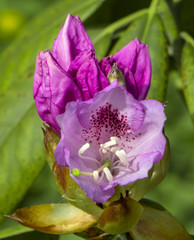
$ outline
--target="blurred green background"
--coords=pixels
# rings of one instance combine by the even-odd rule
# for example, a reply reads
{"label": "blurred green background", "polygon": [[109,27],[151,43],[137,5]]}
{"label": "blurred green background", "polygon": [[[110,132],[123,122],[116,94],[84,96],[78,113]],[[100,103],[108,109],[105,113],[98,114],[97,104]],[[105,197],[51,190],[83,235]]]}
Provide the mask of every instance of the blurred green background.
{"label": "blurred green background", "polygon": [[[97,55],[100,59],[111,52],[115,52],[134,38],[138,37],[148,44],[153,60],[153,82],[149,96],[156,98],[164,103],[167,120],[165,126],[165,132],[170,141],[171,149],[170,169],[168,174],[161,184],[145,196],[151,199],[158,201],[180,221],[190,233],[194,235],[194,130],[192,122],[194,101],[194,79],[190,77],[194,75],[194,47],[193,43],[194,31],[194,0],[158,1],[158,5],[152,12],[157,19],[144,26],[146,16],[142,15],[133,21],[124,18],[142,9],[150,7],[151,1],[147,0],[143,1],[117,0],[96,1],[34,0],[0,0],[0,86],[1,90],[0,95],[0,126],[1,130],[0,141],[1,160],[0,165],[0,199],[2,207],[0,213],[8,214],[18,207],[27,206],[44,203],[59,202],[64,201],[56,188],[54,179],[45,161],[45,155],[42,141],[43,137],[40,128],[42,124],[36,113],[31,93],[34,67],[37,53],[42,50],[51,49],[53,41],[57,34],[68,13],[79,14],[95,46]],[[36,232],[23,233],[25,230],[9,220],[0,223],[0,238],[15,239],[58,239],[58,237]],[[59,239],[77,239],[74,235],[63,235]],[[181,37],[181,32],[186,32],[190,35],[185,37]],[[110,25],[117,21],[118,25]],[[18,236],[11,235],[22,233]],[[184,59],[188,60],[185,64]],[[186,46],[185,42],[190,45]]]}

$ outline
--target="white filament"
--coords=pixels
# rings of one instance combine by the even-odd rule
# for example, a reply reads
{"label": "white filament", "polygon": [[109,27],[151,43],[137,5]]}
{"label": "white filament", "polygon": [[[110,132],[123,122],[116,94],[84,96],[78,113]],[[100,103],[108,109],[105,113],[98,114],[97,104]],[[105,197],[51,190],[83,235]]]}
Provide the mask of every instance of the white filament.
{"label": "white filament", "polygon": [[103,170],[110,184],[111,182],[112,184],[113,178],[113,177],[109,169],[110,168],[105,167]]}
{"label": "white filament", "polygon": [[83,156],[83,154],[88,148],[89,150],[90,144],[89,143],[85,143],[79,150],[78,152],[78,156],[83,159],[87,159],[95,162],[99,164],[99,162],[95,159],[91,157],[87,156]]}

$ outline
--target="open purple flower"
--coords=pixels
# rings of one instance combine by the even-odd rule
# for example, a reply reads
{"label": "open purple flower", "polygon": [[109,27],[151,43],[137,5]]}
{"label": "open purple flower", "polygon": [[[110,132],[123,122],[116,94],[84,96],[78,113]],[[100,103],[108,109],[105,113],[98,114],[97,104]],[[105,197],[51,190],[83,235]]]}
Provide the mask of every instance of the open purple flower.
{"label": "open purple flower", "polygon": [[113,195],[115,191],[114,187],[118,185],[125,185],[148,176],[148,172],[152,167],[154,163],[160,161],[164,153],[166,141],[162,131],[166,117],[165,117],[163,105],[155,100],[148,100],[138,101],[120,85],[115,82],[95,95],[92,99],[85,101],[72,102],[67,104],[65,113],[57,117],[57,120],[61,129],[61,139],[55,151],[55,159],[60,166],[67,166],[70,168],[71,176],[80,186],[86,193],[87,196],[97,202],[102,203],[106,201]]}
{"label": "open purple flower", "polygon": [[119,69],[122,73],[125,79],[125,84],[127,89],[135,98],[140,100],[145,99],[150,85],[151,73],[151,64],[147,46],[142,43],[137,39],[131,42],[117,53],[114,56],[105,58],[99,63],[95,54],[93,45],[84,28],[83,24],[78,16],[74,17],[69,14],[60,32],[53,45],[52,53],[50,53],[48,49],[46,52],[40,52],[37,57],[36,64],[33,86],[33,95],[39,115],[45,122],[49,124],[53,131],[59,135],[60,130],[56,120],[57,116],[65,111],[66,105],[68,102],[78,100],[87,100],[93,97],[98,92],[105,88],[110,84],[107,78],[109,72],[114,64],[117,63]]}

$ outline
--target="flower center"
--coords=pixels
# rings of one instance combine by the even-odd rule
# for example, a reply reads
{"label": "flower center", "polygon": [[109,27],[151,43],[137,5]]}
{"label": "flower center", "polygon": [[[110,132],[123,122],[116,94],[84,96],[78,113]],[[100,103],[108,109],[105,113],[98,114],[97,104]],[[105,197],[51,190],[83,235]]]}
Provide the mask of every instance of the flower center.
{"label": "flower center", "polygon": [[86,156],[84,153],[90,148],[90,144],[88,143],[84,144],[79,150],[78,152],[78,156],[83,159],[87,159],[96,163],[99,165],[101,164],[102,165],[92,172],[88,172],[80,171],[80,170],[76,168],[72,169],[72,174],[75,176],[79,176],[81,175],[93,177],[94,181],[98,183],[101,182],[105,176],[109,183],[113,183],[113,173],[114,171],[119,169],[120,168],[128,168],[128,164],[127,157],[125,150],[120,148],[120,139],[117,137],[114,137],[114,136],[109,139],[111,140],[104,143],[105,144],[100,144],[99,151],[101,158],[101,162],[96,159],[89,156]]}

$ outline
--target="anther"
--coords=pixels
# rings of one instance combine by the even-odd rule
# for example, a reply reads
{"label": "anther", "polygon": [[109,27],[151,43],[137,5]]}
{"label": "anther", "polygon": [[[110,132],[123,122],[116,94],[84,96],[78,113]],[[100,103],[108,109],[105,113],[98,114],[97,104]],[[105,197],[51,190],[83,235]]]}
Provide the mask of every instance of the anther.
{"label": "anther", "polygon": [[111,182],[112,184],[113,178],[113,177],[110,171],[106,166],[103,170],[110,184]]}
{"label": "anther", "polygon": [[116,145],[116,141],[114,140],[110,140],[112,141],[109,141],[105,143],[100,145],[102,147],[100,148],[106,149],[112,146]]}
{"label": "anther", "polygon": [[97,182],[99,178],[99,172],[95,170],[96,171],[93,171],[94,182],[95,180]]}
{"label": "anther", "polygon": [[81,156],[87,149],[89,149],[90,145],[91,144],[87,143],[85,144],[79,149],[78,154],[81,158]]}
{"label": "anther", "polygon": [[122,164],[127,165],[127,157],[126,152],[122,149],[123,150],[116,151],[115,154],[119,159],[120,160]]}

